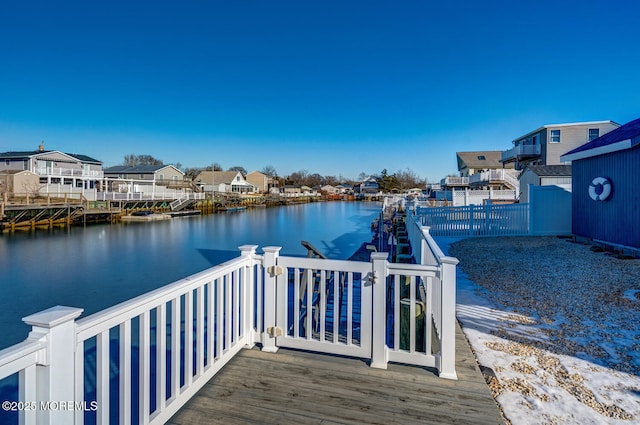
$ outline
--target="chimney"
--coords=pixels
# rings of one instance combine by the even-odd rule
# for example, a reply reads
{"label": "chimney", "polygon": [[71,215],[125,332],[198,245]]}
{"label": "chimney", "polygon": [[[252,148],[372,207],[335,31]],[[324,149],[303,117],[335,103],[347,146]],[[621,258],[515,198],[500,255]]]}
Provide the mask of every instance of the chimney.
{"label": "chimney", "polygon": [[44,152],[44,142],[43,140],[39,146],[39,150],[40,152]]}

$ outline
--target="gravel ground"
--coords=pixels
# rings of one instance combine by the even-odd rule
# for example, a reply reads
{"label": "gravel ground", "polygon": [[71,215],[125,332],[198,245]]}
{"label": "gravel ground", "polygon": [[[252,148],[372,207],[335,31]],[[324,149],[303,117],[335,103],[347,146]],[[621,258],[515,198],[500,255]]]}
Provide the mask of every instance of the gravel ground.
{"label": "gravel ground", "polygon": [[[524,405],[542,415],[539,423],[572,423],[571,418],[589,423],[611,423],[640,421],[640,328],[640,259],[620,259],[606,253],[593,251],[589,246],[554,237],[467,238],[449,246],[449,254],[458,258],[460,272],[478,286],[476,293],[496,306],[488,314],[498,318],[489,327],[490,338],[476,338],[474,350],[482,351],[485,359],[495,359],[501,356],[509,360],[496,360],[493,365],[497,378],[490,386],[498,403]],[[558,398],[570,395],[570,403],[586,406],[599,414],[592,420],[587,416],[561,412]],[[508,419],[518,415],[508,407],[502,406]],[[465,312],[473,321],[479,315]],[[464,309],[471,311],[472,306],[458,306]]]}

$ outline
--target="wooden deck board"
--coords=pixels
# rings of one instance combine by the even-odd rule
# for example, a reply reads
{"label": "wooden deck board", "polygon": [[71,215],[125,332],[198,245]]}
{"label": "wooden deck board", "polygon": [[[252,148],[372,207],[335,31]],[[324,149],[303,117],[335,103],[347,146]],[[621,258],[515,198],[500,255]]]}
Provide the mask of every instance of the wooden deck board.
{"label": "wooden deck board", "polygon": [[172,425],[201,424],[366,424],[413,423],[438,424],[503,424],[500,413],[480,372],[466,340],[458,326],[456,345],[458,381],[439,379],[431,369],[390,363],[387,370],[369,368],[366,360],[284,349],[275,354],[252,350],[243,350],[233,359],[184,406],[168,423]]}

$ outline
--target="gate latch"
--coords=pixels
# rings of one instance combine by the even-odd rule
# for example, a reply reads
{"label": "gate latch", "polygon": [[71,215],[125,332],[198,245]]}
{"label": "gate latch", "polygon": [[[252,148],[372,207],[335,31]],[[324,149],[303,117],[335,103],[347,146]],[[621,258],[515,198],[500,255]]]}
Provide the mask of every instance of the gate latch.
{"label": "gate latch", "polygon": [[282,266],[278,266],[276,265],[274,266],[269,266],[267,269],[267,271],[270,275],[272,277],[278,276],[284,274],[284,270]]}
{"label": "gate latch", "polygon": [[278,327],[268,327],[267,330],[268,335],[273,338],[274,337],[282,336],[283,335],[283,331],[282,328]]}

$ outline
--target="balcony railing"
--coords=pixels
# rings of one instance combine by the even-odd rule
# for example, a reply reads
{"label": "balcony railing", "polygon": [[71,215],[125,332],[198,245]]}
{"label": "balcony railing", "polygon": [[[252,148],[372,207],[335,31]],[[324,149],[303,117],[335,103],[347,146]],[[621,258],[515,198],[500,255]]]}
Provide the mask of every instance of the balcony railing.
{"label": "balcony railing", "polygon": [[444,186],[468,186],[469,184],[469,177],[449,176],[448,176],[443,179],[442,178],[441,185]]}
{"label": "balcony railing", "polygon": [[100,170],[89,170],[68,168],[48,167],[42,167],[36,169],[36,173],[41,177],[74,177],[103,178],[105,174]]}
{"label": "balcony railing", "polygon": [[503,162],[525,157],[533,157],[537,156],[541,154],[541,150],[540,145],[519,145],[506,151],[502,151],[501,156],[501,161]]}

